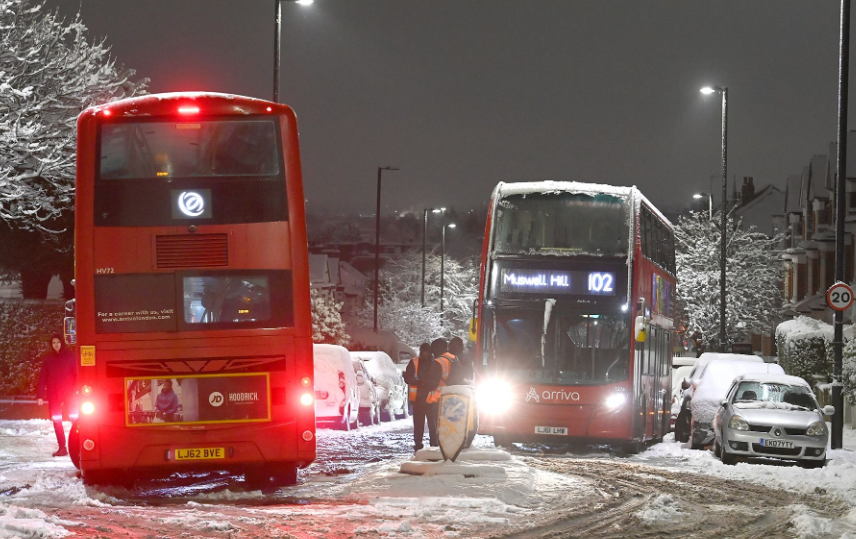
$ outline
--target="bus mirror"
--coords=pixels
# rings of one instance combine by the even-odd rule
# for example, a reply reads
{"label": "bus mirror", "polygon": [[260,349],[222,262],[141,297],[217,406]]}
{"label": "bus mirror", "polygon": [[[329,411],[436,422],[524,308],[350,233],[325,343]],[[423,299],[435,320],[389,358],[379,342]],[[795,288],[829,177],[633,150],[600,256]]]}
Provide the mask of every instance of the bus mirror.
{"label": "bus mirror", "polygon": [[477,339],[478,327],[478,318],[471,318],[469,321],[469,340],[474,343]]}
{"label": "bus mirror", "polygon": [[76,300],[74,299],[70,299],[72,300],[68,300],[65,304],[65,310],[68,316],[74,316],[75,312],[76,304]]}
{"label": "bus mirror", "polygon": [[67,345],[72,345],[76,344],[76,322],[74,317],[64,317],[64,340]]}
{"label": "bus mirror", "polygon": [[645,317],[640,315],[636,317],[635,322],[635,341],[644,343],[646,340],[646,322]]}

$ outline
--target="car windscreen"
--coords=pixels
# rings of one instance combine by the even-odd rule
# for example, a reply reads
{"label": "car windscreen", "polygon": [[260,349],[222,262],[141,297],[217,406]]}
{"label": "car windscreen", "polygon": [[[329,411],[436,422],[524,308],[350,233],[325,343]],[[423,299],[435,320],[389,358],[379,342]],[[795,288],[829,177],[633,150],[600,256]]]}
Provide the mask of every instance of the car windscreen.
{"label": "car windscreen", "polygon": [[734,395],[734,403],[782,403],[811,410],[817,409],[817,403],[811,390],[806,386],[775,382],[741,381]]}

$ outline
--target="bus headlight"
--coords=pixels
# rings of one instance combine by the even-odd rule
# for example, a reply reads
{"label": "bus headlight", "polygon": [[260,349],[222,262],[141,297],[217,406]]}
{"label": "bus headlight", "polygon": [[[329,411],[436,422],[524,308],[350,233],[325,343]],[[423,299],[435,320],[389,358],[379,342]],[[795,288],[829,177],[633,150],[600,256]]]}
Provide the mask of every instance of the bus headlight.
{"label": "bus headlight", "polygon": [[85,415],[91,415],[93,414],[95,410],[95,406],[93,402],[89,401],[86,401],[81,404],[81,412]]}
{"label": "bus headlight", "polygon": [[505,412],[511,407],[512,401],[512,388],[509,383],[498,379],[492,379],[479,384],[477,391],[477,399],[479,410],[489,414],[499,414]]}
{"label": "bus headlight", "polygon": [[626,394],[622,393],[614,393],[605,400],[604,405],[607,409],[611,410],[615,410],[621,406],[626,402],[627,398]]}

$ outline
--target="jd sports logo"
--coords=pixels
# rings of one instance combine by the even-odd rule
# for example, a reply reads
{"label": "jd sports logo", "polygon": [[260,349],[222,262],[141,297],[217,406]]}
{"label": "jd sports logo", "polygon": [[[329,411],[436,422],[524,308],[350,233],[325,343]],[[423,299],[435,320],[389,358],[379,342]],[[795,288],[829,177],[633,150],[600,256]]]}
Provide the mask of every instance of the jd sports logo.
{"label": "jd sports logo", "polygon": [[219,392],[212,392],[209,396],[209,402],[212,406],[217,407],[221,406],[224,402],[224,396]]}
{"label": "jd sports logo", "polygon": [[190,217],[197,217],[201,216],[205,209],[205,202],[202,196],[198,193],[191,191],[183,191],[178,198],[178,205],[181,212]]}

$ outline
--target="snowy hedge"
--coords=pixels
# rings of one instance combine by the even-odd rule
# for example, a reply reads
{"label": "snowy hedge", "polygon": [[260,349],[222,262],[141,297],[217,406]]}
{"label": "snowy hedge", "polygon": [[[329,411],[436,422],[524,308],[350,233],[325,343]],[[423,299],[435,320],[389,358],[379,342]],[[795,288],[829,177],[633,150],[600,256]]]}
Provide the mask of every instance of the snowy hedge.
{"label": "snowy hedge", "polygon": [[1,300],[0,305],[0,396],[21,395],[34,395],[40,367],[39,357],[48,349],[48,339],[52,333],[62,333],[64,310],[63,301]]}
{"label": "snowy hedge", "polygon": [[[795,319],[781,323],[776,330],[776,343],[778,352],[779,362],[788,374],[802,377],[813,384],[813,379],[821,378],[825,381],[831,380],[834,354],[833,349],[834,329],[832,325],[813,319],[801,316]],[[850,348],[850,343],[854,334],[852,326],[844,327],[845,349]]]}

